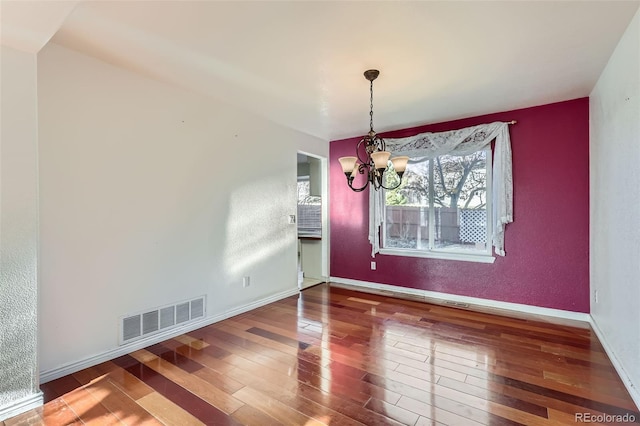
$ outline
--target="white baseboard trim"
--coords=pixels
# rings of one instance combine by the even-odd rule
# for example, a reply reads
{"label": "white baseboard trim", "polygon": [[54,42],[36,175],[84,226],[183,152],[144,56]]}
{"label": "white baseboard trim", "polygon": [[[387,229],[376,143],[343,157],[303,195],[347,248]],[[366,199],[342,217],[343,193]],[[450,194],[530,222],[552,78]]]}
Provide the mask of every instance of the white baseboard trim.
{"label": "white baseboard trim", "polygon": [[640,408],[640,391],[629,376],[622,364],[617,357],[615,352],[609,344],[604,334],[595,321],[594,317],[590,317],[590,322],[591,326],[603,347],[611,362],[630,395],[636,405],[637,408]]}
{"label": "white baseboard trim", "polygon": [[207,317],[195,322],[190,323],[182,327],[173,328],[165,332],[156,334],[116,348],[49,370],[40,372],[40,383],[45,383],[81,370],[113,359],[152,345],[209,325],[288,297],[298,293],[299,289],[296,287],[238,307],[233,308],[216,315]]}
{"label": "white baseboard trim", "polygon": [[535,315],[589,323],[591,319],[589,314],[515,303],[498,301],[473,297],[450,294],[419,289],[409,288],[385,284],[381,284],[338,277],[330,277],[331,284],[343,285],[376,291],[385,294],[396,294],[400,296],[411,296],[421,298],[426,302],[430,302],[440,304],[451,303],[454,308],[456,303],[467,305],[467,309],[494,313],[499,313],[496,311],[504,311],[505,313]]}
{"label": "white baseboard trim", "polygon": [[32,409],[37,408],[43,405],[43,396],[42,392],[38,392],[38,393],[25,397],[13,402],[6,406],[0,408],[0,422],[23,413],[27,411]]}

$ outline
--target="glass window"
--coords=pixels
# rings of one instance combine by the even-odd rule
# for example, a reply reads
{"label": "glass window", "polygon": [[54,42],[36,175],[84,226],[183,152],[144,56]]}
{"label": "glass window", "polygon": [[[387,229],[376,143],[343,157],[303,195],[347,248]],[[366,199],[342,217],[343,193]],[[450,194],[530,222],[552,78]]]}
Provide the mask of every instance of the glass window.
{"label": "glass window", "polygon": [[310,182],[308,176],[299,176],[297,189],[298,195],[298,236],[303,237],[321,237],[322,231],[321,197],[310,195]]}
{"label": "glass window", "polygon": [[444,155],[431,159],[412,158],[407,167],[401,186],[395,190],[385,191],[385,221],[383,229],[383,254],[394,254],[417,255],[427,257],[443,257],[442,254],[455,253],[457,258],[466,254],[473,256],[491,256],[490,204],[491,190],[491,149],[484,149],[465,156]]}

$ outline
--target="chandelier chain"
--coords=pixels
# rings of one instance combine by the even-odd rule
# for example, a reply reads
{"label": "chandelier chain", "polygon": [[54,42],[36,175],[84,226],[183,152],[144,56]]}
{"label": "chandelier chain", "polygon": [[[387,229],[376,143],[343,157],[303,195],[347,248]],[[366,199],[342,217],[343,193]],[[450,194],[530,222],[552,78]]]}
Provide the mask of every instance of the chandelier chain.
{"label": "chandelier chain", "polygon": [[370,83],[370,129],[372,133],[373,131],[373,80],[371,80]]}

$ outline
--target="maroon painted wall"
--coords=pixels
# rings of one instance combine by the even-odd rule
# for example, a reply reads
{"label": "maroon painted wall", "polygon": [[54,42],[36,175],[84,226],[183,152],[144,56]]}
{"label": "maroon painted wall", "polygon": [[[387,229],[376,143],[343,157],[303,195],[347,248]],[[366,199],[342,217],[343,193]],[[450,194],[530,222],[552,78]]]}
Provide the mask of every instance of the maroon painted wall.
{"label": "maroon painted wall", "polygon": [[510,126],[513,157],[514,199],[514,222],[507,226],[505,237],[506,257],[497,256],[494,264],[383,255],[376,255],[377,271],[370,270],[371,248],[368,242],[368,192],[354,193],[347,186],[337,158],[353,154],[358,137],[330,142],[330,264],[331,276],[474,297],[580,312],[589,312],[589,175],[588,166],[589,134],[588,97],[576,100],[384,133],[383,137],[403,137],[427,131],[438,132],[491,122],[517,120],[517,124]]}

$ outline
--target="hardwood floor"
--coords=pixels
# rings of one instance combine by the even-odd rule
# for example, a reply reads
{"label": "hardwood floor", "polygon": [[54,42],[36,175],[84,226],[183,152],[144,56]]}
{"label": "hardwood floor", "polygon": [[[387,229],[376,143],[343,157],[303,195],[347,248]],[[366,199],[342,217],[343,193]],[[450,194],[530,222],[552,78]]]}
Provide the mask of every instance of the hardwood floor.
{"label": "hardwood floor", "polygon": [[577,327],[486,314],[357,292],[322,284],[280,301],[42,385],[46,402],[45,406],[5,421],[6,426],[39,424],[56,425],[82,424],[177,425],[396,425],[537,425],[576,424],[576,413],[582,416],[610,416],[599,424],[612,424],[620,415],[639,423],[640,415],[589,325]]}

